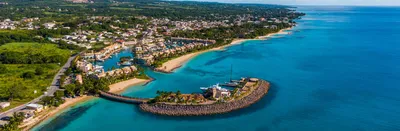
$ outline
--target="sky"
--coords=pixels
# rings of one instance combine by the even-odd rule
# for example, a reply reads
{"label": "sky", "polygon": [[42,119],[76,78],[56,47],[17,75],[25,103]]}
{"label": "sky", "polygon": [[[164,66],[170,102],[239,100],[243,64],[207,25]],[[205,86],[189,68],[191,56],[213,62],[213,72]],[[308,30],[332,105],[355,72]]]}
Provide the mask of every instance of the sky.
{"label": "sky", "polygon": [[294,5],[351,5],[370,6],[400,6],[400,0],[191,0],[194,1],[204,1],[217,2],[236,3],[254,3],[273,4]]}

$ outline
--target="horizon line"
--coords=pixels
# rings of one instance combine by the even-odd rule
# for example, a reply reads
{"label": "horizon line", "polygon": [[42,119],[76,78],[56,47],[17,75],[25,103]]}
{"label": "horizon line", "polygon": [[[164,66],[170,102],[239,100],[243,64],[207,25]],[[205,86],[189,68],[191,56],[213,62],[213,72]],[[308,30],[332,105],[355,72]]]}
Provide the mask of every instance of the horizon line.
{"label": "horizon line", "polygon": [[269,3],[264,3],[246,2],[223,2],[215,1],[197,0],[164,0],[167,1],[178,1],[183,2],[187,1],[198,2],[205,2],[218,3],[235,4],[257,4],[274,5],[278,5],[295,6],[354,6],[371,7],[400,7],[400,5],[391,5],[387,4],[377,5],[372,5],[352,4],[345,4],[341,5],[341,4],[336,5],[322,4],[287,4]]}

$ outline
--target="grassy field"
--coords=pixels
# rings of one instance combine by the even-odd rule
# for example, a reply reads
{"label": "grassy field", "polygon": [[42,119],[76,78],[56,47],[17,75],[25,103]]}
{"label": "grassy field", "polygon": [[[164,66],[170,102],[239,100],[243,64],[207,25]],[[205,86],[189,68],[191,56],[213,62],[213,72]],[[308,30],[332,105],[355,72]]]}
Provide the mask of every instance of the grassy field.
{"label": "grassy field", "polygon": [[42,54],[43,56],[47,56],[60,55],[61,57],[68,58],[71,54],[71,52],[67,50],[60,49],[54,44],[33,43],[32,43],[10,43],[0,46],[0,53],[4,52],[5,51],[11,51],[25,53],[26,55],[31,54]]}
{"label": "grassy field", "polygon": [[[16,106],[20,105],[33,99],[39,96],[45,92],[50,85],[55,75],[64,63],[47,63],[43,64],[0,64],[3,69],[3,71],[0,71],[0,101],[9,101],[12,95],[11,107],[1,110],[0,111],[3,111]],[[52,56],[56,55],[64,59],[68,59],[72,52],[68,50],[63,50],[58,48],[57,45],[51,44],[29,43],[11,43],[0,46],[0,54],[3,52],[10,51],[19,52],[24,54],[40,54],[46,56]],[[28,72],[35,74],[28,78],[22,76]],[[36,73],[38,68],[42,69],[42,73]]]}

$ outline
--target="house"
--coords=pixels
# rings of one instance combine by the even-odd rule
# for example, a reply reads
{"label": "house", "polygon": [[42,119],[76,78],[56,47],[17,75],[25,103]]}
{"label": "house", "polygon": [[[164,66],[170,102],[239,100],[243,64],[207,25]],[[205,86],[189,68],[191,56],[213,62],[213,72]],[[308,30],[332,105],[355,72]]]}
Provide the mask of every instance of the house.
{"label": "house", "polygon": [[85,62],[77,61],[77,67],[82,71],[86,73],[93,70],[93,65],[91,63],[87,62],[83,61]]}
{"label": "house", "polygon": [[42,111],[44,107],[42,106],[44,105],[36,104],[29,104],[25,107],[28,109],[31,109],[37,112],[38,112]]}
{"label": "house", "polygon": [[78,74],[78,76],[77,74],[75,79],[78,83],[83,84],[83,82],[82,75]]}
{"label": "house", "polygon": [[135,47],[135,51],[138,52],[139,52],[143,51],[142,47]]}
{"label": "house", "polygon": [[273,29],[278,29],[278,26],[274,25],[271,25],[270,28]]}
{"label": "house", "polygon": [[123,71],[121,69],[117,69],[114,71],[114,75],[119,75],[123,74]]}
{"label": "house", "polygon": [[54,23],[46,23],[42,25],[47,29],[51,29],[54,28],[56,24]]}
{"label": "house", "polygon": [[231,92],[228,89],[222,88],[218,85],[214,85],[213,87],[207,89],[204,95],[207,97],[209,97],[213,98],[217,100],[222,99],[226,97],[230,97],[231,96]]}
{"label": "house", "polygon": [[126,67],[122,68],[122,69],[125,74],[127,74],[131,73],[131,71],[130,67]]}
{"label": "house", "polygon": [[134,66],[130,66],[130,68],[132,71],[133,72],[137,71],[137,68]]}
{"label": "house", "polygon": [[0,108],[3,109],[9,106],[10,106],[10,102],[1,102],[0,104]]}
{"label": "house", "polygon": [[111,71],[106,72],[108,76],[113,76],[115,74],[113,69],[112,71],[111,69]]}

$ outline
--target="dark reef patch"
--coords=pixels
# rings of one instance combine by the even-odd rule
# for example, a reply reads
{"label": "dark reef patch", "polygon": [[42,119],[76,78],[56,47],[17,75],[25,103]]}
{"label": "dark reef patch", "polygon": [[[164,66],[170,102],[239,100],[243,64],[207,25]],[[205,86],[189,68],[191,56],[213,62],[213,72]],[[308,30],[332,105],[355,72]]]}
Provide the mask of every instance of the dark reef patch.
{"label": "dark reef patch", "polygon": [[67,111],[62,113],[56,117],[48,123],[38,129],[40,131],[51,131],[60,130],[67,126],[69,123],[75,120],[81,116],[86,113],[86,111],[96,104],[97,103],[92,103],[94,104],[87,104],[82,106],[78,106]]}

